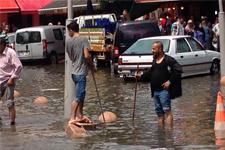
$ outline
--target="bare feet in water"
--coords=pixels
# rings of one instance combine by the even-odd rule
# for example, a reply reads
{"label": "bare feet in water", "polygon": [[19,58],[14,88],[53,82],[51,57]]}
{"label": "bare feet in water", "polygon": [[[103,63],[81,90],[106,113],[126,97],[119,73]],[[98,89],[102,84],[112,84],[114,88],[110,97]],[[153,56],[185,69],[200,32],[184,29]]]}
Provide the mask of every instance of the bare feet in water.
{"label": "bare feet in water", "polygon": [[77,118],[73,119],[70,119],[69,124],[74,124],[78,122],[81,123],[94,123],[86,116],[82,116],[82,118],[75,117]]}

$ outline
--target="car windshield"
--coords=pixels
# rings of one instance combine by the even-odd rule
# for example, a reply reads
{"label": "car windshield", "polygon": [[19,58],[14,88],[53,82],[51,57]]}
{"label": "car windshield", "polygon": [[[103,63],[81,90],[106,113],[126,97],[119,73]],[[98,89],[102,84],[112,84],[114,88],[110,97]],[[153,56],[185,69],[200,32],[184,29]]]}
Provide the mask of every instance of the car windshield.
{"label": "car windshield", "polygon": [[168,52],[169,50],[170,40],[168,39],[146,39],[144,40],[139,40],[132,45],[131,47],[126,50],[123,54],[149,54],[153,53],[151,51],[151,47],[154,42],[159,41],[163,43],[164,49],[163,48],[164,52]]}

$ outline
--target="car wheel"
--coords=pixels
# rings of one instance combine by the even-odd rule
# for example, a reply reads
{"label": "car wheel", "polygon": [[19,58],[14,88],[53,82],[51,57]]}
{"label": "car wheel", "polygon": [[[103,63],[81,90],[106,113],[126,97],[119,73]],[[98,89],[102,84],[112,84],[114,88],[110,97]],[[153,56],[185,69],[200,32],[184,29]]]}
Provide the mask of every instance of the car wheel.
{"label": "car wheel", "polygon": [[50,64],[54,64],[53,65],[58,63],[58,61],[56,53],[52,53],[49,58],[49,59]]}
{"label": "car wheel", "polygon": [[210,73],[212,74],[219,73],[220,69],[220,66],[219,61],[213,61],[212,65],[210,69]]}

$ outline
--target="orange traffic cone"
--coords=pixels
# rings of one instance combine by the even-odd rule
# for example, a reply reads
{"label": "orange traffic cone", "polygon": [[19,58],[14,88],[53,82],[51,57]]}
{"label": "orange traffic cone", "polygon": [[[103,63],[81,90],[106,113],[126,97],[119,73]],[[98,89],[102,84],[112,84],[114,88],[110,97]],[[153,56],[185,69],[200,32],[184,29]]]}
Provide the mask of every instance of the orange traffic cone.
{"label": "orange traffic cone", "polygon": [[224,145],[225,141],[224,143],[225,137],[225,115],[224,102],[223,97],[221,92],[218,92],[217,97],[216,113],[215,114],[215,122],[214,127],[216,139],[216,145]]}

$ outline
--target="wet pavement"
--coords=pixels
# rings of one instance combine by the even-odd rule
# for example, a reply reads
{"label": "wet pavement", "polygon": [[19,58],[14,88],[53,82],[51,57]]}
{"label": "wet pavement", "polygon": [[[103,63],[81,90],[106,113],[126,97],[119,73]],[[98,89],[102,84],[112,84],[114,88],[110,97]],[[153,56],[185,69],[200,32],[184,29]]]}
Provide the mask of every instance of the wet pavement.
{"label": "wet pavement", "polygon": [[[214,118],[216,102],[216,95],[219,85],[219,75],[212,76],[208,75],[183,79],[183,96],[172,101],[172,105],[174,116],[174,125],[173,129],[163,128],[158,127],[154,110],[154,106],[150,96],[150,89],[148,83],[138,83],[135,122],[135,127],[132,126],[132,117],[135,82],[125,82],[121,79],[110,74],[110,69],[100,69],[96,74],[96,78],[104,111],[111,111],[117,114],[118,118],[117,122],[108,124],[105,130],[100,126],[95,130],[88,132],[88,137],[76,139],[70,139],[64,132],[67,120],[64,119],[64,65],[49,66],[51,65],[37,66],[24,66],[22,77],[17,83],[16,90],[23,94],[16,99],[17,119],[16,126],[10,127],[8,124],[9,119],[7,110],[5,106],[1,106],[0,115],[2,118],[2,126],[0,126],[0,150],[94,150],[131,150],[168,149],[203,149],[216,149],[215,143],[214,126]],[[100,113],[100,109],[96,95],[94,84],[91,75],[87,77],[87,94],[85,102],[84,113],[98,123],[98,117]],[[33,104],[34,99],[39,96],[46,96],[50,102],[44,106],[40,106]]]}

